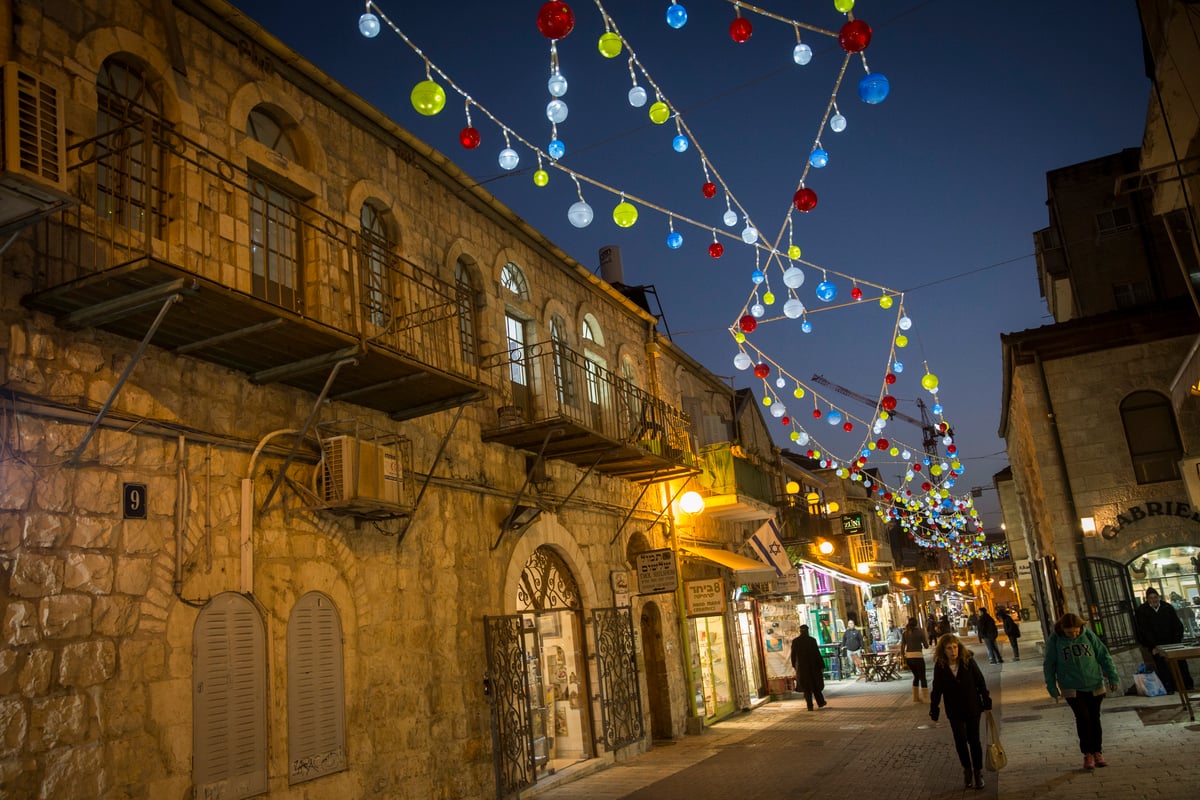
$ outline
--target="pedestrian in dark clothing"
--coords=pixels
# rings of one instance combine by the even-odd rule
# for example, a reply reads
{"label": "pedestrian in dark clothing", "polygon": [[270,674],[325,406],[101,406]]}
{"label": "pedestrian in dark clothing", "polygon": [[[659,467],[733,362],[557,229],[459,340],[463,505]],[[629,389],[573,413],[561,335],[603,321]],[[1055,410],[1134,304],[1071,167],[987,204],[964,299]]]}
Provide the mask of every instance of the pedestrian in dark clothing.
{"label": "pedestrian in dark clothing", "polygon": [[1100,710],[1106,691],[1105,686],[1115,692],[1118,684],[1118,675],[1115,664],[1107,648],[1097,635],[1086,627],[1083,618],[1068,612],[1059,619],[1053,634],[1047,639],[1043,668],[1047,691],[1057,701],[1060,695],[1064,696],[1074,715],[1080,750],[1084,756],[1084,769],[1089,771],[1096,767],[1106,767],[1107,763],[1103,755],[1103,739]]}
{"label": "pedestrian in dark clothing", "polygon": [[939,638],[944,635],[952,632],[952,629],[950,621],[947,615],[943,614],[938,621],[935,629],[937,637]]}
{"label": "pedestrian in dark clothing", "polygon": [[938,637],[937,630],[937,616],[931,614],[927,619],[925,627],[927,640],[930,644],[936,642]]}
{"label": "pedestrian in dark clothing", "polygon": [[814,698],[819,708],[828,705],[823,695],[824,681],[824,661],[820,653],[816,639],[810,636],[808,626],[803,624],[800,628],[800,635],[791,642],[790,661],[795,671],[796,688],[803,693],[808,710],[812,711],[814,707]]}
{"label": "pedestrian in dark clothing", "polygon": [[979,634],[987,648],[990,664],[1003,663],[1000,647],[997,642],[998,628],[995,620],[986,609],[980,611],[979,628]]}
{"label": "pedestrian in dark clothing", "polygon": [[933,683],[929,716],[936,722],[940,714],[939,701],[944,702],[947,720],[951,727],[957,754],[964,771],[965,788],[984,789],[982,744],[980,740],[980,719],[983,711],[991,710],[992,704],[985,679],[970,650],[953,634],[946,634],[939,639],[935,649]]}
{"label": "pedestrian in dark clothing", "polygon": [[[1161,601],[1160,594],[1153,586],[1146,590],[1144,603],[1139,606],[1135,613],[1136,637],[1143,650],[1151,655],[1155,671],[1169,694],[1177,690],[1166,659],[1159,646],[1180,643],[1183,638],[1183,625],[1174,607],[1169,603]],[[1187,691],[1193,690],[1194,684],[1185,659],[1178,662],[1181,678]]]}
{"label": "pedestrian in dark clothing", "polygon": [[901,651],[908,667],[913,676],[912,685],[912,702],[921,702],[922,696],[926,702],[929,698],[929,693],[923,649],[928,648],[928,641],[923,630],[918,625],[916,619],[910,617],[901,636]]}
{"label": "pedestrian in dark clothing", "polygon": [[1020,661],[1018,641],[1021,635],[1019,623],[1015,619],[1012,612],[1007,610],[998,611],[1003,628],[1013,652],[1013,661]]}
{"label": "pedestrian in dark clothing", "polygon": [[978,614],[974,611],[972,611],[967,620],[967,625],[971,633],[978,635],[978,623],[979,619]]}

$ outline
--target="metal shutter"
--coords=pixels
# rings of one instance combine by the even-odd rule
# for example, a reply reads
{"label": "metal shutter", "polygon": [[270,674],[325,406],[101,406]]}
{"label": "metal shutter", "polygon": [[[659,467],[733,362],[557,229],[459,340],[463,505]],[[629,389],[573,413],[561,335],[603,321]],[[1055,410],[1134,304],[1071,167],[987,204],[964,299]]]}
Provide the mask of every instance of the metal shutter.
{"label": "metal shutter", "polygon": [[194,779],[197,797],[221,797],[233,800],[263,793],[267,788],[266,666],[265,634],[261,618],[250,601],[237,593],[228,592],[217,596],[200,612],[193,635],[193,723]]}
{"label": "metal shutter", "polygon": [[330,598],[318,592],[311,592],[302,597],[295,606],[289,619],[287,648],[288,664],[289,783],[298,783],[344,770],[347,766],[345,731],[342,631],[338,614]]}

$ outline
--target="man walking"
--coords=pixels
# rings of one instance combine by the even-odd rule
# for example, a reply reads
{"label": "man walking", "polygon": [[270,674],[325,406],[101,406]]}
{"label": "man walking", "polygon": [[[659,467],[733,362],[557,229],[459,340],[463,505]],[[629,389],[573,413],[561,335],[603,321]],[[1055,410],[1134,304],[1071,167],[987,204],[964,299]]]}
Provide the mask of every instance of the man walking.
{"label": "man walking", "polygon": [[823,695],[824,681],[824,662],[815,639],[809,635],[809,627],[803,624],[800,628],[800,635],[791,642],[790,661],[794,669],[796,689],[803,693],[808,710],[814,710],[814,698],[819,708],[828,705]]}
{"label": "man walking", "polygon": [[856,627],[856,622],[852,619],[847,621],[847,626],[843,636],[842,644],[853,671],[861,680],[864,676],[863,669],[863,662],[861,652],[864,645],[864,640],[861,632]]}
{"label": "man walking", "polygon": [[[1144,658],[1146,653],[1152,658],[1155,670],[1169,694],[1179,689],[1175,685],[1166,659],[1159,646],[1180,643],[1183,637],[1183,626],[1174,607],[1169,603],[1163,602],[1157,589],[1152,586],[1145,591],[1145,601],[1135,612],[1136,637],[1143,650]],[[1180,660],[1178,664],[1181,678],[1187,691],[1191,691],[1195,687],[1186,660]]]}

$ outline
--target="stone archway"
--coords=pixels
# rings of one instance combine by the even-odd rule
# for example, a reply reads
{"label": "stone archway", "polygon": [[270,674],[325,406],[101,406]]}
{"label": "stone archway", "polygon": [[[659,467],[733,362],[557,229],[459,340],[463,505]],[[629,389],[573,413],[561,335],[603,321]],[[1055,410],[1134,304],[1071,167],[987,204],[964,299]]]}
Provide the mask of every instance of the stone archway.
{"label": "stone archway", "polygon": [[668,740],[673,738],[670,689],[663,634],[662,614],[656,602],[650,601],[643,606],[640,619],[642,644],[646,675],[647,695],[651,718],[650,729],[652,740]]}

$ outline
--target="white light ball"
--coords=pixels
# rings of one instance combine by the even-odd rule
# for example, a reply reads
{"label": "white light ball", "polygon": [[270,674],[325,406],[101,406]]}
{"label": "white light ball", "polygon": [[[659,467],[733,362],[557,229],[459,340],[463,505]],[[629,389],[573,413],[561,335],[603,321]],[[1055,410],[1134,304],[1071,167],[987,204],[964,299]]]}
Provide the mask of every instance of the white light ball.
{"label": "white light ball", "polygon": [[907,460],[911,459],[911,453],[908,449],[904,449],[901,454],[902,459]]}
{"label": "white light ball", "polygon": [[568,87],[568,83],[564,76],[557,69],[549,78],[547,86],[549,92],[554,98],[562,97],[567,91]]}
{"label": "white light ball", "polygon": [[798,267],[791,266],[783,273],[783,280],[786,286],[793,289],[798,288],[804,283],[805,276],[803,270]]}
{"label": "white light ball", "polygon": [[741,237],[744,242],[748,244],[754,244],[758,239],[759,234],[757,230],[748,224],[741,233]]}
{"label": "white light ball", "polygon": [[794,48],[793,53],[793,59],[797,65],[806,65],[811,61],[813,54],[811,47],[803,43],[797,43]]}
{"label": "white light ball", "polygon": [[780,418],[786,414],[786,406],[781,403],[774,403],[770,408],[771,415],[775,418]]}
{"label": "white light ball", "polygon": [[578,228],[584,228],[591,224],[595,215],[590,205],[581,200],[576,202],[569,207],[567,216],[571,224]]}
{"label": "white light ball", "polygon": [[900,330],[904,330],[906,331],[910,329],[912,325],[911,319],[906,316],[904,316],[899,319],[897,324]]}
{"label": "white light ball", "polygon": [[737,214],[731,210],[727,210],[723,216],[723,221],[726,226],[732,226],[736,224],[738,220]]}
{"label": "white light ball", "polygon": [[800,431],[797,441],[799,445],[806,445],[810,441],[810,437],[808,433],[804,431]]}
{"label": "white light ball", "polygon": [[358,25],[361,35],[367,38],[373,38],[377,36],[380,31],[380,22],[377,16],[372,13],[368,12],[361,15],[358,22]]}
{"label": "white light ball", "polygon": [[568,113],[568,108],[566,103],[558,98],[548,103],[546,109],[546,116],[552,123],[559,124],[566,120]]}
{"label": "white light ball", "polygon": [[802,316],[805,310],[802,302],[795,298],[791,298],[783,305],[783,311],[786,316],[791,319],[796,319]]}
{"label": "white light ball", "polygon": [[761,303],[756,303],[752,305],[750,310],[752,315],[756,318],[762,318],[765,314],[765,306]]}
{"label": "white light ball", "polygon": [[783,389],[786,385],[786,380],[781,376],[776,379],[776,387]]}
{"label": "white light ball", "polygon": [[505,148],[500,153],[498,157],[499,166],[506,170],[512,170],[519,164],[519,155],[513,148]]}
{"label": "white light ball", "polygon": [[735,367],[739,370],[746,370],[752,365],[752,361],[746,353],[739,351],[735,356],[733,362]]}
{"label": "white light ball", "polygon": [[637,108],[643,107],[647,101],[647,94],[644,88],[637,86],[633,86],[628,93],[628,101],[631,106]]}
{"label": "white light ball", "polygon": [[839,113],[836,113],[830,118],[829,123],[830,129],[835,132],[843,132],[848,124],[845,117]]}

